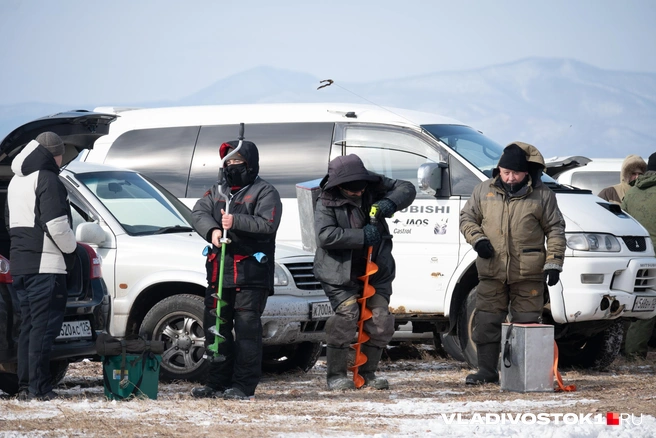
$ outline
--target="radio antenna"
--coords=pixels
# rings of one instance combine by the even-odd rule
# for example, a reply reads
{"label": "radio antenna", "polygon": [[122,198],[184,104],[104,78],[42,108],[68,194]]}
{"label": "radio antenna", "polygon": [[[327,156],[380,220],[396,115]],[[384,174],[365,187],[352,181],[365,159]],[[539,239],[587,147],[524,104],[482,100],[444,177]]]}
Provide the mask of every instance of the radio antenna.
{"label": "radio antenna", "polygon": [[411,123],[415,123],[414,121],[407,118],[400,114],[396,113],[388,108],[382,106],[346,88],[341,86],[332,79],[327,79],[325,80],[321,80],[320,83],[321,85],[316,89],[318,90],[334,85],[349,93],[350,93],[359,98],[373,105],[393,114]]}

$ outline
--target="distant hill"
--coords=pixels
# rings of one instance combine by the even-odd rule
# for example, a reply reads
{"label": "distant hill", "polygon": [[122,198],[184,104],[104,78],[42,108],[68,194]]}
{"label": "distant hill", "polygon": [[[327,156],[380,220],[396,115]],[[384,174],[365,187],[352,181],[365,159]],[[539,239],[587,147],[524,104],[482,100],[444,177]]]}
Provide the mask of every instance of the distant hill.
{"label": "distant hill", "polygon": [[[110,104],[145,107],[183,105],[290,102],[335,102],[370,103],[431,112],[455,118],[480,130],[501,144],[519,140],[535,144],[546,156],[581,155],[593,157],[623,157],[630,153],[647,156],[656,151],[656,133],[652,127],[656,118],[656,74],[624,72],[599,69],[574,60],[532,58],[474,70],[445,72],[363,83],[342,82],[339,78],[318,78],[308,74],[269,67],[258,67],[223,79],[187,97],[175,102],[97,102],[92,107]],[[75,108],[33,103],[0,107],[0,138],[21,123],[51,113]],[[335,84],[317,91],[322,79],[335,79]]]}

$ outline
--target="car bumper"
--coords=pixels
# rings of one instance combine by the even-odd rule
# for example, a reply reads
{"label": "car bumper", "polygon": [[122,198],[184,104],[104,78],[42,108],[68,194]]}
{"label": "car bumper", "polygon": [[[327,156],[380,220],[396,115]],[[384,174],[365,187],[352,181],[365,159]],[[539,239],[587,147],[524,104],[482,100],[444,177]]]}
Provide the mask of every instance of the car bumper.
{"label": "car bumper", "polygon": [[268,298],[266,309],[262,317],[263,333],[263,345],[275,345],[305,342],[321,342],[325,340],[325,325],[327,318],[312,319],[311,314],[312,303],[329,301],[325,296],[307,297],[298,297],[283,295],[278,296],[274,295]]}
{"label": "car bumper", "polygon": [[[560,323],[590,321],[604,319],[615,319],[621,317],[648,319],[656,315],[656,308],[639,311],[634,307],[641,296],[649,301],[656,300],[656,258],[641,258],[628,260],[624,258],[602,258],[568,257],[561,276],[561,284],[550,288],[553,321]],[[595,284],[587,284],[583,282],[586,274],[603,275],[603,280]]]}

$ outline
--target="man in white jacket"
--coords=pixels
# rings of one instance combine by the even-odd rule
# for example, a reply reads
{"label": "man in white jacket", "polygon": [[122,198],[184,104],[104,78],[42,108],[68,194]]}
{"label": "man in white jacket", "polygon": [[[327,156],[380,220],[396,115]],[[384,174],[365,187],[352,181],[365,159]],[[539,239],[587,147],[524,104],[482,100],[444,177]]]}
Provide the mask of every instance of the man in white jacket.
{"label": "man in white jacket", "polygon": [[19,337],[18,360],[19,400],[49,400],[58,396],[52,388],[49,366],[52,344],[60,331],[65,311],[67,299],[66,275],[67,271],[67,258],[74,260],[74,254],[77,244],[71,225],[71,212],[66,189],[58,177],[65,147],[61,138],[53,132],[45,132],[40,134],[23,149],[14,159],[11,167],[14,174],[8,188],[9,229],[11,241],[10,255],[13,283],[19,299],[21,312],[21,328]]}

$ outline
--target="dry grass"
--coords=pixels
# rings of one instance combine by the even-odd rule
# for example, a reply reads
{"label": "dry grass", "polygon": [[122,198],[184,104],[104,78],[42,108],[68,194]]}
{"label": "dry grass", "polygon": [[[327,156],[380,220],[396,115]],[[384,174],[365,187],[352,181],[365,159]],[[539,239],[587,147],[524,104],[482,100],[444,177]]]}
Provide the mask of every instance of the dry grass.
{"label": "dry grass", "polygon": [[305,435],[394,435],[411,423],[433,420],[442,412],[462,412],[467,415],[474,411],[503,412],[546,412],[605,413],[609,411],[652,414],[656,411],[656,352],[651,352],[648,360],[630,363],[620,359],[606,372],[570,370],[563,373],[564,383],[577,385],[577,391],[570,393],[516,393],[500,391],[499,386],[467,387],[463,382],[470,370],[462,363],[435,357],[424,351],[408,350],[420,358],[389,360],[381,362],[381,374],[389,379],[392,387],[388,392],[366,389],[342,393],[325,391],[325,363],[322,358],[310,372],[264,376],[253,401],[196,400],[190,396],[191,382],[160,383],[158,400],[106,401],[103,392],[101,370],[99,363],[84,362],[72,365],[59,391],[63,398],[49,402],[19,402],[6,396],[0,398],[0,435],[45,436],[139,436],[184,437],[222,436],[243,437]]}

